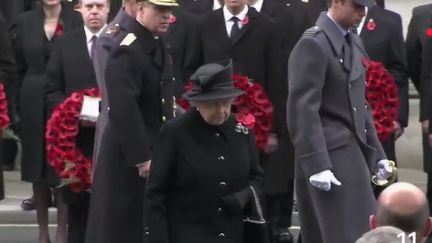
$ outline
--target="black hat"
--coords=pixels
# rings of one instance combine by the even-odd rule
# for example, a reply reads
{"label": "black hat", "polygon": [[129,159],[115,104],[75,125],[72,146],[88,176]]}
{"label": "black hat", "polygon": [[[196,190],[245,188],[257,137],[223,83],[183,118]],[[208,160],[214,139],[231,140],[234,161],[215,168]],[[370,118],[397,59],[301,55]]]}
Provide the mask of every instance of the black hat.
{"label": "black hat", "polygon": [[371,7],[375,5],[375,1],[373,0],[354,0],[355,3],[359,5],[367,7]]}
{"label": "black hat", "polygon": [[237,97],[243,93],[243,91],[234,87],[232,77],[232,63],[230,62],[226,66],[216,63],[205,64],[198,69],[191,77],[192,85],[192,89],[184,94],[183,97],[189,101],[204,100],[208,100],[225,99]]}

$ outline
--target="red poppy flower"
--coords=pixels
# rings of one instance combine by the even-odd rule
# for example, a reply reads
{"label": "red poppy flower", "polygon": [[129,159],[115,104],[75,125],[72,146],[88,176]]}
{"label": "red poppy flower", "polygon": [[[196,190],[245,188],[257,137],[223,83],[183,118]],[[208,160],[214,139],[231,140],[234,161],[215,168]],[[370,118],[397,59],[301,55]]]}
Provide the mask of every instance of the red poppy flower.
{"label": "red poppy flower", "polygon": [[169,19],[169,23],[172,24],[176,22],[176,16],[172,15],[170,15]]}
{"label": "red poppy flower", "polygon": [[428,28],[427,28],[425,32],[428,37],[432,37],[432,27]]}
{"label": "red poppy flower", "polygon": [[54,34],[56,36],[62,36],[64,32],[64,26],[62,20],[60,19],[57,24],[56,27]]}
{"label": "red poppy flower", "polygon": [[370,32],[371,31],[375,30],[376,26],[376,24],[374,20],[374,19],[371,18],[371,20],[370,18],[367,24],[367,28]]}
{"label": "red poppy flower", "polygon": [[246,15],[241,21],[241,23],[243,26],[248,24],[249,22],[249,17]]}
{"label": "red poppy flower", "polygon": [[255,117],[250,113],[244,114],[246,113],[237,113],[235,115],[237,122],[238,122],[242,124],[246,127],[250,129],[252,129],[254,127],[255,121]]}

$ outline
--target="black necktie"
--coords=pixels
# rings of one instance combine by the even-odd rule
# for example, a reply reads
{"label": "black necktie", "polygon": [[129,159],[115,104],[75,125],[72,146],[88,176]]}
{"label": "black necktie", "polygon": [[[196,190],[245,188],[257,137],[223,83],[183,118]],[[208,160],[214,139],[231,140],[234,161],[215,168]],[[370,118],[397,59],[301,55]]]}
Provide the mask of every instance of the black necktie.
{"label": "black necktie", "polygon": [[90,56],[92,59],[94,55],[95,44],[97,40],[97,36],[95,35],[94,34],[90,40],[91,41]]}
{"label": "black necktie", "polygon": [[346,66],[350,66],[352,61],[351,58],[351,40],[350,35],[348,32],[345,36],[345,41],[343,45],[344,63],[345,61]]}
{"label": "black necktie", "polygon": [[230,37],[232,40],[236,40],[240,32],[240,27],[239,29],[238,22],[241,20],[235,16],[234,15],[231,19],[232,22],[233,20],[233,25],[231,29],[230,36]]}

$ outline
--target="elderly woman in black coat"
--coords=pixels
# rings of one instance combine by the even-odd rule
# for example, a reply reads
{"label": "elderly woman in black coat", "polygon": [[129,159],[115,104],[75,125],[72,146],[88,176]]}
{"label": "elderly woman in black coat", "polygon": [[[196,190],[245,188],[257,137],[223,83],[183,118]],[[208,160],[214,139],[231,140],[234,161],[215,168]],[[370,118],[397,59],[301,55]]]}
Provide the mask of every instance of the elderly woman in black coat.
{"label": "elderly woman in black coat", "polygon": [[263,172],[259,166],[253,133],[239,129],[236,120],[230,113],[232,101],[243,92],[233,87],[231,64],[225,67],[219,64],[206,64],[197,70],[191,78],[193,83],[192,89],[183,96],[191,102],[194,107],[178,118],[166,124],[161,130],[159,142],[155,149],[146,191],[146,211],[147,235],[149,242],[180,243],[212,243],[219,242],[223,238],[224,242],[233,243],[242,242],[244,208],[252,197],[250,186],[260,190],[263,177]]}

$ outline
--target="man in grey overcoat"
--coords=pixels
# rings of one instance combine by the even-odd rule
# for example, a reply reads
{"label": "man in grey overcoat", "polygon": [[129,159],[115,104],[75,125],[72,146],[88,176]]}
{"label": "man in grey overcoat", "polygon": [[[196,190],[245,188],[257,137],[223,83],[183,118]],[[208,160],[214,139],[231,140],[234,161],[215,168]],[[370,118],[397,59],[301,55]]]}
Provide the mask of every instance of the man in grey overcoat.
{"label": "man in grey overcoat", "polygon": [[318,19],[315,27],[308,29],[293,50],[289,60],[289,88],[287,108],[288,127],[295,149],[295,179],[303,243],[346,243],[353,242],[369,229],[368,216],[375,211],[375,201],[370,182],[370,174],[376,174],[381,180],[391,176],[392,170],[376,134],[371,114],[365,99],[365,73],[367,66],[367,56],[360,38],[351,32],[351,27],[357,25],[365,14],[364,6],[373,6],[374,0],[328,0],[329,8],[328,13],[322,13]]}

